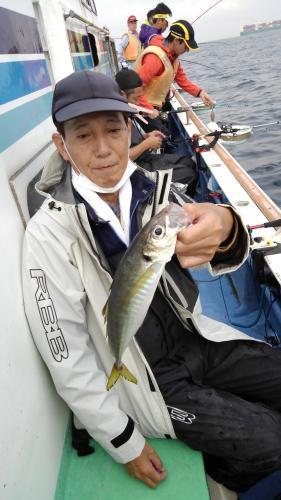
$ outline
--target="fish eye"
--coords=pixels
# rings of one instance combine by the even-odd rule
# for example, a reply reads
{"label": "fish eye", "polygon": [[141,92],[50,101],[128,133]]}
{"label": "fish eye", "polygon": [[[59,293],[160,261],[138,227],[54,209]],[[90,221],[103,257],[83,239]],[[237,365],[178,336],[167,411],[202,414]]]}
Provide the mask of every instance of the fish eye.
{"label": "fish eye", "polygon": [[143,257],[146,262],[151,262],[152,260],[151,256],[144,254]]}
{"label": "fish eye", "polygon": [[159,225],[155,227],[153,231],[153,236],[159,239],[160,238],[164,235],[164,228],[161,226]]}

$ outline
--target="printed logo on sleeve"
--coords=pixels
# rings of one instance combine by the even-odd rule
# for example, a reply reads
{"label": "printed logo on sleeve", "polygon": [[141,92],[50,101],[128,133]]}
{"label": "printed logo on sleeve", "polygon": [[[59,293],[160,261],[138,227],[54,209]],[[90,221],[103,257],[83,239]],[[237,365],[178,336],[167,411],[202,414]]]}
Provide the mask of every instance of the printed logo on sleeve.
{"label": "printed logo on sleeve", "polygon": [[195,415],[189,412],[179,409],[175,407],[169,406],[167,405],[168,410],[170,414],[170,418],[174,420],[180,421],[185,424],[192,424],[196,417]]}
{"label": "printed logo on sleeve", "polygon": [[37,289],[35,293],[35,297],[41,320],[52,355],[57,362],[61,362],[63,359],[67,359],[69,355],[68,348],[61,330],[59,327],[55,308],[47,287],[46,278],[44,272],[40,269],[30,269],[30,275],[32,279],[36,279],[37,283]]}

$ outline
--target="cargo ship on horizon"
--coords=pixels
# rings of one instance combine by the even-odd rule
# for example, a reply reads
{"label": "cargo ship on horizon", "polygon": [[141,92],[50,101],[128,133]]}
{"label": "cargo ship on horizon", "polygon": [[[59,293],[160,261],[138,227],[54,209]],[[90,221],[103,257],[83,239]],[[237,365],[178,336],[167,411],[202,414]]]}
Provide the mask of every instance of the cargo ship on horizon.
{"label": "cargo ship on horizon", "polygon": [[281,28],[281,20],[276,20],[271,22],[265,23],[260,23],[245,25],[242,28],[240,32],[240,36],[248,35],[262,32],[275,30]]}

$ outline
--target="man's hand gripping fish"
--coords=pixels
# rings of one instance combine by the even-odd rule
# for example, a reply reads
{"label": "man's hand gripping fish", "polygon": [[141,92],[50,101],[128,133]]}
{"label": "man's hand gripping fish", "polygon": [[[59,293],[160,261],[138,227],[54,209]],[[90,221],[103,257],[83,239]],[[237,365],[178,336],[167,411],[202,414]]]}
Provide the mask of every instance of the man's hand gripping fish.
{"label": "man's hand gripping fish", "polygon": [[107,391],[117,382],[118,378],[122,377],[134,383],[138,382],[121,360],[122,356],[130,341],[142,324],[144,320],[166,263],[170,261],[175,251],[177,233],[189,225],[190,221],[185,209],[176,204],[171,203],[152,218],[140,231],[124,255],[118,267],[113,281],[109,298],[103,310],[104,317],[107,322],[107,333],[110,349],[116,359],[107,383]]}

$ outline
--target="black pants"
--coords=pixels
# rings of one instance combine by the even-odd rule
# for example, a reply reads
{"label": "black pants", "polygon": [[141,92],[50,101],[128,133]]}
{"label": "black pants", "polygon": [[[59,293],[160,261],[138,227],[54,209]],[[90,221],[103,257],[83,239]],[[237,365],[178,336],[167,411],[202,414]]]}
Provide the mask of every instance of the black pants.
{"label": "black pants", "polygon": [[156,368],[155,375],[169,410],[177,437],[193,448],[203,452],[206,470],[215,480],[236,491],[243,491],[268,474],[281,468],[281,351],[270,346],[252,341],[229,341],[221,343],[210,342],[196,335],[186,334],[180,349],[176,348]]}

